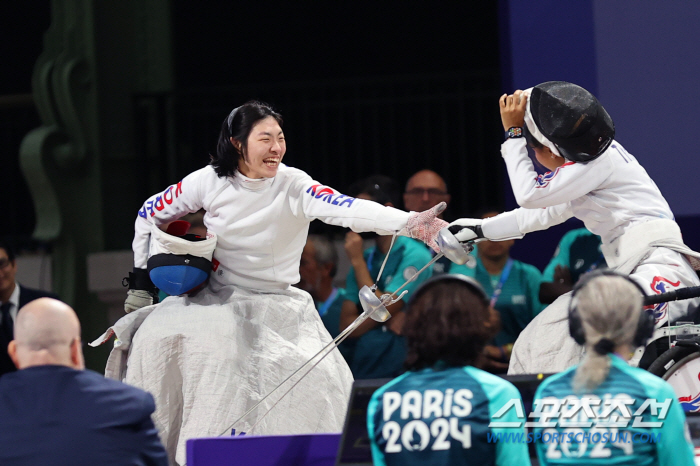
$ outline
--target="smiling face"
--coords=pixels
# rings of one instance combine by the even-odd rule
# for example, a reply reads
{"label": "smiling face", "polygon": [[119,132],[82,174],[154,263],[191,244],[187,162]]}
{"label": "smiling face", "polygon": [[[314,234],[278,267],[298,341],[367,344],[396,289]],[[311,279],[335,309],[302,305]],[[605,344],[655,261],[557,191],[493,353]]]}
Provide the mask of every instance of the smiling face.
{"label": "smiling face", "polygon": [[267,117],[255,124],[250,132],[245,146],[231,138],[231,144],[243,153],[243,158],[239,160],[238,169],[245,176],[253,179],[270,178],[276,176],[278,168],[286,151],[286,144],[283,131],[275,118]]}

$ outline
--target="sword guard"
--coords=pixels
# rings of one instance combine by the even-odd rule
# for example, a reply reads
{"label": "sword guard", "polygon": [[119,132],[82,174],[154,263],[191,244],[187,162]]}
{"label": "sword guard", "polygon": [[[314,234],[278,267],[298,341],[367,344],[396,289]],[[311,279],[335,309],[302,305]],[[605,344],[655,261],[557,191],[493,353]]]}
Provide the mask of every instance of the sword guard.
{"label": "sword guard", "polygon": [[388,305],[392,303],[390,295],[384,294],[380,300],[372,290],[371,288],[365,285],[360,291],[359,294],[360,303],[363,309],[364,313],[377,322],[384,322],[391,318],[391,315],[388,311],[385,306],[385,297],[389,296],[389,301],[386,305]]}
{"label": "sword guard", "polygon": [[439,231],[436,241],[441,253],[451,261],[459,265],[462,265],[469,262],[473,262],[473,258],[470,254],[474,248],[474,242],[471,241],[462,243],[449,231],[449,228],[444,228]]}

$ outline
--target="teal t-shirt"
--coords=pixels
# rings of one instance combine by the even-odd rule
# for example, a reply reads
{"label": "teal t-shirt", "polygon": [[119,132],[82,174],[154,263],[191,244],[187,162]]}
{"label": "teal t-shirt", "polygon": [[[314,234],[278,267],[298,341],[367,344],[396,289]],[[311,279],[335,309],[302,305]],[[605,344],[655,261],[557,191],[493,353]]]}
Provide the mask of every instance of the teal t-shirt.
{"label": "teal t-shirt", "polygon": [[517,423],[520,427],[489,427],[494,415],[514,400],[522,406],[521,396],[516,387],[506,380],[470,366],[465,367],[433,368],[407,372],[375,391],[368,406],[367,422],[374,466],[453,465],[502,465],[531,466],[526,441],[494,441],[494,435],[518,435],[524,440],[524,417],[518,415],[517,410],[509,409],[497,421]]}
{"label": "teal t-shirt", "polygon": [[558,245],[553,257],[543,272],[543,278],[545,282],[551,282],[554,278],[554,273],[557,265],[561,265],[569,268],[573,282],[576,283],[581,275],[587,272],[595,269],[607,267],[605,259],[601,250],[601,238],[585,228],[580,228],[569,231],[563,236]]}
{"label": "teal t-shirt", "polygon": [[[685,421],[685,415],[670,384],[644,370],[633,368],[617,356],[610,355],[611,361],[610,371],[604,382],[593,390],[587,390],[582,397],[573,393],[572,384],[577,366],[547,378],[538,388],[535,397],[535,412],[539,401],[541,413],[570,412],[568,416],[539,417],[532,421],[550,425],[534,426],[535,445],[541,466],[557,465],[674,466],[694,466],[694,453]],[[554,408],[563,402],[565,407]]]}
{"label": "teal t-shirt", "polygon": [[[356,379],[385,378],[394,377],[403,372],[403,365],[406,355],[406,345],[404,337],[394,334],[385,326],[380,326],[369,331],[358,338],[350,367]],[[431,260],[431,255],[419,241],[410,238],[399,236],[396,240],[378,284],[378,289],[391,294]],[[372,278],[375,281],[385,256],[375,246],[363,252]],[[359,306],[359,291],[354,271],[351,267],[346,280],[346,298]],[[432,267],[429,268],[401,290],[408,290],[403,302],[407,302],[415,289],[432,274]]]}
{"label": "teal t-shirt", "polygon": [[[496,336],[493,343],[500,346],[515,342],[518,336],[534,317],[540,313],[545,307],[539,300],[539,289],[542,282],[542,274],[536,267],[516,260],[512,260],[512,266],[504,283],[494,307],[499,313],[501,317],[501,330]],[[495,290],[498,286],[501,276],[492,276],[486,271],[480,258],[476,257],[476,266],[472,268],[465,265],[453,265],[450,273],[460,273],[476,279],[482,286],[489,297],[493,297]]]}
{"label": "teal t-shirt", "polygon": [[[318,310],[325,327],[334,340],[340,333],[340,319],[343,301],[347,300],[347,291],[343,288],[334,288],[334,290],[326,301],[313,301],[317,310]],[[347,338],[337,347],[349,365],[351,362],[356,342],[357,341]]]}

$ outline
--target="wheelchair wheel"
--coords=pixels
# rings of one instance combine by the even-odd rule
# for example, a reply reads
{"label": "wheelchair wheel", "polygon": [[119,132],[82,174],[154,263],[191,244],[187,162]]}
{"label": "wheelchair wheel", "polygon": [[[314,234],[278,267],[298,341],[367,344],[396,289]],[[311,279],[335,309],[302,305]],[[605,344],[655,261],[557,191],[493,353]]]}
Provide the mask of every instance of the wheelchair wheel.
{"label": "wheelchair wheel", "polygon": [[685,346],[676,346],[663,353],[659,358],[652,363],[648,369],[649,372],[661,377],[668,382],[673,388],[685,412],[696,412],[700,411],[700,352],[697,347]]}
{"label": "wheelchair wheel", "polygon": [[[673,366],[677,366],[681,361],[691,354],[696,353],[700,356],[698,352],[697,348],[682,346],[676,346],[661,354],[648,368],[647,371],[662,378],[667,379],[666,374],[669,373]],[[681,366],[675,368],[676,370]]]}

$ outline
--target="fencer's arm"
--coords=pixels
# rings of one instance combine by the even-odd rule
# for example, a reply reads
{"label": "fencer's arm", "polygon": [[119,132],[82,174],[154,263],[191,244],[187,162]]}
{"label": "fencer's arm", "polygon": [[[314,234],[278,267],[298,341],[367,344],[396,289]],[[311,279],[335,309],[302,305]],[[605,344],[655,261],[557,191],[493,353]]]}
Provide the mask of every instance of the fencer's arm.
{"label": "fencer's arm", "polygon": [[612,172],[612,165],[608,157],[604,155],[586,164],[580,163],[568,162],[555,170],[541,175],[537,173],[527,151],[525,138],[511,138],[502,143],[501,152],[506,165],[511,185],[518,205],[530,209],[547,207],[569,202],[587,194],[599,187]]}
{"label": "fencer's arm", "polygon": [[152,225],[161,225],[175,220],[189,213],[198,211],[203,205],[202,185],[211,174],[205,171],[206,168],[192,173],[179,182],[170,186],[163,191],[152,196],[145,201],[138,213],[135,223],[135,235],[132,244],[134,255],[134,269],[145,269],[147,264],[150,233]]}
{"label": "fencer's arm", "polygon": [[484,239],[499,241],[522,238],[525,234],[535,231],[543,230],[555,225],[562,223],[573,216],[570,204],[562,204],[542,209],[530,209],[520,208],[485,219],[472,219],[468,218],[460,219],[450,224],[450,230],[460,242]]}
{"label": "fencer's arm", "polygon": [[343,194],[332,188],[323,185],[309,177],[298,180],[294,188],[290,190],[290,202],[295,215],[311,220],[318,219],[325,223],[345,227],[357,232],[366,232],[373,231],[381,235],[390,235],[396,232],[403,230],[410,216],[409,212],[382,205],[372,201],[354,198]]}

